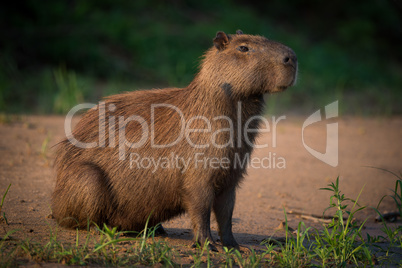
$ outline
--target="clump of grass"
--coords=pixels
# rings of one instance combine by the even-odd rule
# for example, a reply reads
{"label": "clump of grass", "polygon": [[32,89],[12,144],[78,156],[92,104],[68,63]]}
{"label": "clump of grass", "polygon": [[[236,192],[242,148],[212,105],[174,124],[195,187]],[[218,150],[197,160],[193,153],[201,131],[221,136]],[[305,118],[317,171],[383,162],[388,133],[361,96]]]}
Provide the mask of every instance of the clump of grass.
{"label": "clump of grass", "polygon": [[51,135],[49,131],[42,143],[40,152],[40,156],[43,158],[45,166],[49,166],[49,160],[48,156],[49,148],[49,143],[51,139]]}
{"label": "clump of grass", "polygon": [[[339,188],[339,176],[334,183],[329,184],[327,188],[321,188],[332,192],[330,199],[330,205],[324,212],[331,208],[336,208],[331,222],[320,230],[307,227],[304,222],[299,222],[297,230],[293,232],[289,231],[287,218],[285,210],[285,242],[283,244],[270,238],[266,243],[275,242],[279,247],[279,252],[274,251],[274,260],[277,265],[287,267],[294,267],[309,266],[315,264],[319,264],[324,267],[327,266],[344,267],[349,264],[360,265],[372,264],[372,255],[361,234],[361,232],[366,220],[360,225],[352,221],[357,212],[363,210],[365,207],[356,208],[358,199],[362,191],[359,194],[356,201],[345,197],[341,192]],[[352,210],[348,209],[347,201],[353,202]],[[312,234],[308,233],[313,230]]]}
{"label": "clump of grass", "polygon": [[257,253],[254,249],[250,248],[250,253],[248,253],[245,258],[238,250],[234,250],[232,257],[235,261],[238,266],[241,267],[259,267],[263,265],[272,265],[272,258],[267,259],[266,256],[272,253],[273,251],[274,246],[272,245],[268,245],[266,250],[261,253]]}
{"label": "clump of grass", "polygon": [[117,227],[110,228],[109,229],[105,223],[103,227],[101,230],[98,226],[97,228],[101,235],[100,237],[100,241],[99,242],[95,244],[95,248],[93,252],[96,253],[98,252],[100,254],[104,257],[106,261],[116,265],[118,264],[118,252],[117,243],[127,240],[123,240],[119,238],[123,233],[117,231]]}
{"label": "clump of grass", "polygon": [[[372,264],[372,258],[370,251],[361,234],[361,231],[367,219],[360,224],[353,222],[353,218],[357,212],[362,210],[366,207],[355,208],[359,205],[357,202],[363,190],[361,190],[356,200],[356,201],[345,197],[341,192],[339,188],[339,176],[334,183],[329,184],[327,188],[322,188],[320,189],[330,191],[333,193],[330,199],[330,206],[325,210],[332,208],[336,209],[332,222],[321,231],[316,231],[316,235],[313,244],[314,251],[323,266],[328,265],[342,266],[343,267],[351,263],[356,265],[367,264]],[[354,203],[350,211],[348,208],[349,205],[345,204],[346,201],[350,201]]]}
{"label": "clump of grass", "polygon": [[43,141],[41,147],[41,155],[46,161],[47,157],[47,153],[49,148],[50,134],[48,133],[46,137]]}
{"label": "clump of grass", "polygon": [[7,194],[11,186],[11,182],[3,195],[0,205],[0,224],[4,219],[4,222],[8,225],[7,217],[6,216],[4,211],[2,214],[2,208]]}
{"label": "clump of grass", "polygon": [[9,124],[13,122],[14,121],[12,115],[4,113],[0,113],[0,124]]}
{"label": "clump of grass", "polygon": [[382,168],[370,167],[375,168],[389,173],[396,177],[395,187],[392,191],[392,194],[388,195],[384,195],[379,202],[376,208],[373,208],[379,216],[381,220],[383,226],[381,229],[385,236],[381,236],[375,237],[368,236],[368,239],[372,241],[387,241],[389,242],[388,246],[384,248],[379,246],[374,245],[382,252],[387,256],[393,255],[393,247],[398,247],[396,248],[402,249],[402,226],[400,225],[394,228],[388,226],[387,222],[384,218],[383,214],[378,210],[382,202],[386,197],[391,197],[394,201],[400,218],[402,215],[402,172],[399,175],[391,171]]}
{"label": "clump of grass", "polygon": [[[394,190],[392,191],[392,195],[386,195],[382,197],[376,208],[377,212],[379,212],[378,210],[380,205],[384,199],[384,198],[388,197],[392,198],[395,202],[396,207],[399,213],[399,216],[402,217],[402,173],[399,174],[399,175],[391,171],[385,169],[377,168],[375,168],[387,172],[395,176],[397,179],[396,181]],[[383,216],[379,213],[380,216],[382,217]]]}
{"label": "clump of grass", "polygon": [[7,247],[7,241],[11,240],[11,235],[14,233],[18,231],[19,230],[12,230],[8,232],[1,238],[0,243],[0,267],[12,267],[12,265],[15,261],[15,253],[18,249],[18,247]]}
{"label": "clump of grass", "polygon": [[59,113],[64,113],[68,111],[75,105],[79,103],[83,102],[83,93],[82,95],[83,90],[79,87],[77,81],[75,72],[69,72],[64,68],[60,68],[54,71],[54,76],[57,87],[57,93],[54,104],[54,112]]}
{"label": "clump of grass", "polygon": [[26,122],[25,121],[23,116],[19,114],[11,114],[3,112],[0,112],[0,126],[3,125],[9,125],[21,123],[25,125]]}
{"label": "clump of grass", "polygon": [[96,230],[100,235],[92,235],[88,224],[85,242],[81,245],[80,232],[77,228],[75,243],[71,244],[60,242],[57,237],[57,228],[55,232],[50,227],[50,236],[49,241],[45,245],[29,240],[22,241],[18,246],[20,250],[20,257],[27,257],[31,260],[37,262],[44,262],[59,263],[71,265],[83,265],[122,266],[155,265],[160,263],[166,266],[174,266],[172,249],[164,242],[154,240],[155,228],[145,229],[140,233],[136,233],[136,237],[128,237],[127,234],[133,234],[133,232],[128,232],[118,231],[117,227],[109,228],[106,224],[101,228],[96,225]]}
{"label": "clump of grass", "polygon": [[310,241],[308,232],[311,228],[306,228],[304,222],[299,222],[298,227],[295,233],[293,233],[289,230],[287,218],[285,210],[285,245],[280,244],[281,246],[281,251],[275,254],[275,259],[278,264],[283,267],[298,267],[305,266],[311,262],[312,256],[310,253],[310,248],[304,243]]}
{"label": "clump of grass", "polygon": [[195,267],[199,267],[203,265],[209,267],[213,264],[211,260],[210,251],[210,241],[206,240],[204,244],[202,245],[201,245],[198,243],[195,244],[195,252],[191,254],[193,261],[192,266]]}

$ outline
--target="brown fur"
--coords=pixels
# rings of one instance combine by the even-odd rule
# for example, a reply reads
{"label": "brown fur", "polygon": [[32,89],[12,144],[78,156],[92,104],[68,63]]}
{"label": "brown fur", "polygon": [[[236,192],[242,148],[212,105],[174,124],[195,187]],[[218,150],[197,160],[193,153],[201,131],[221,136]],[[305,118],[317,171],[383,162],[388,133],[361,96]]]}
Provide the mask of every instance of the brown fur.
{"label": "brown fur", "polygon": [[[189,86],[181,89],[175,88],[131,92],[106,98],[105,146],[88,149],[77,148],[66,139],[58,145],[56,161],[57,182],[52,198],[53,215],[61,225],[69,227],[86,227],[88,220],[99,225],[105,223],[126,230],[142,230],[149,217],[149,225],[155,225],[186,212],[190,216],[196,239],[202,243],[207,239],[213,241],[210,232],[210,215],[213,211],[219,227],[222,245],[232,247],[239,246],[232,235],[232,214],[235,202],[235,192],[245,173],[245,168],[233,167],[233,160],[236,154],[242,159],[252,151],[252,146],[246,143],[243,136],[238,137],[236,130],[232,138],[227,131],[218,132],[213,138],[217,145],[230,144],[221,148],[211,145],[212,132],[230,127],[228,120],[213,120],[217,116],[225,116],[232,119],[234,130],[244,126],[245,122],[253,116],[261,115],[263,108],[263,94],[280,91],[295,83],[297,68],[297,60],[294,51],[283,45],[260,36],[245,35],[239,30],[236,35],[227,35],[220,31],[214,40],[214,46],[206,52],[199,72]],[[159,169],[152,174],[152,169],[130,168],[130,159],[120,160],[118,146],[120,129],[117,121],[120,116],[128,117],[134,115],[141,116],[150,127],[151,121],[151,104],[171,104],[179,108],[186,120],[194,116],[202,116],[211,121],[211,131],[187,133],[189,138],[195,145],[211,144],[204,148],[195,148],[184,138],[174,146],[166,148],[152,148],[149,137],[140,148],[125,148],[127,156],[132,153],[151,158],[169,157],[172,153],[185,159],[194,158],[196,153],[202,153],[206,157],[227,158],[231,160],[228,168],[202,168],[191,161],[187,170],[182,167]],[[167,144],[175,140],[179,133],[181,125],[179,115],[169,108],[160,108],[154,117],[155,133],[154,141],[158,144]],[[99,117],[97,109],[91,109],[83,116],[72,134],[80,142],[98,142],[99,128]],[[131,142],[140,141],[142,131],[140,122],[132,121],[125,127],[126,139]],[[196,119],[189,126],[194,129],[204,129],[208,127],[205,120]],[[238,126],[237,102],[241,103],[242,111],[240,125]],[[259,120],[253,120],[249,128],[258,128]],[[253,142],[257,133],[248,133],[248,138]],[[116,132],[114,139],[110,137],[109,132],[113,127]],[[116,109],[112,111],[108,110],[108,104],[114,104]],[[109,116],[115,116],[115,122],[108,123]]]}

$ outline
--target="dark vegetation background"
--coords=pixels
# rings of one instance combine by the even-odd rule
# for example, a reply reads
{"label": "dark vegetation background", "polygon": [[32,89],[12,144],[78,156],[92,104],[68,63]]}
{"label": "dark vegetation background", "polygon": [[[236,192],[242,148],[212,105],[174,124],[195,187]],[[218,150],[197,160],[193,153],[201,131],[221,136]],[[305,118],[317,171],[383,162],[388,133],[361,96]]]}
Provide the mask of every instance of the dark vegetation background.
{"label": "dark vegetation background", "polygon": [[120,1],[115,0],[35,1],[3,2],[0,13],[0,113],[64,113],[79,102],[97,102],[101,97],[125,91],[166,86],[183,87],[191,81],[196,72],[201,54],[212,45],[212,39],[219,29],[232,34],[239,28],[245,33],[262,35],[284,43],[294,49],[299,59],[299,76],[298,85],[280,94],[267,97],[268,113],[299,113],[310,112],[338,99],[342,113],[358,115],[387,115],[402,114],[402,3],[397,0],[359,0],[349,1],[291,0],[247,1],[222,0],[164,1],[160,0]]}

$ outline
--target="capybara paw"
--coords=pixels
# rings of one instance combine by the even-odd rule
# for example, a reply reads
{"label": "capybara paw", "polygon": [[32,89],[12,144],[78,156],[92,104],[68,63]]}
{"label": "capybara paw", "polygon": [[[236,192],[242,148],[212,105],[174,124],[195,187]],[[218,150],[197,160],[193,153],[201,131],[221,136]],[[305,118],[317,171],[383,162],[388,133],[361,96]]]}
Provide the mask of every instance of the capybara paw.
{"label": "capybara paw", "polygon": [[167,233],[161,224],[159,224],[156,228],[154,233],[156,237],[157,236],[166,236],[167,238],[168,234]]}

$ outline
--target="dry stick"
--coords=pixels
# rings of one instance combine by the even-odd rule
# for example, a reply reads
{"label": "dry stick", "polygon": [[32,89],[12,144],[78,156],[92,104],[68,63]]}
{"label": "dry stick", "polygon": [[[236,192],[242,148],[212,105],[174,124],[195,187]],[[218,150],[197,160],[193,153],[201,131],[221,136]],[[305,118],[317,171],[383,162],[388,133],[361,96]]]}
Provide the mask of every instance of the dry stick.
{"label": "dry stick", "polygon": [[[313,214],[309,214],[307,215],[303,213],[295,211],[289,211],[288,214],[300,215],[302,219],[306,219],[311,220],[318,222],[317,221],[325,223],[330,223],[334,217],[332,216],[321,215],[321,216]],[[347,220],[347,218],[342,218],[345,220]]]}

